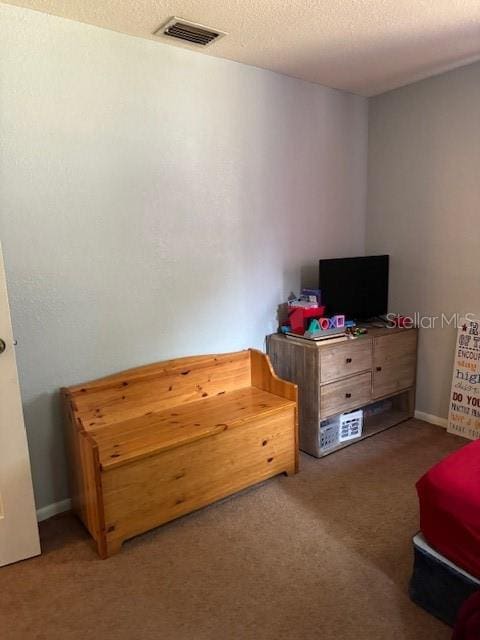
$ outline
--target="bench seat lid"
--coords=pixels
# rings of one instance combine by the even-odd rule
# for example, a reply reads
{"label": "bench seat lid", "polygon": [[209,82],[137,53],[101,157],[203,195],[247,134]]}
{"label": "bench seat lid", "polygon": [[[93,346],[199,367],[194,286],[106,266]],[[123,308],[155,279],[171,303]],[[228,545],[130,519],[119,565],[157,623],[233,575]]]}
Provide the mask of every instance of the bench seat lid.
{"label": "bench seat lid", "polygon": [[157,412],[150,412],[126,421],[87,430],[98,446],[100,463],[104,471],[117,466],[201,439],[242,425],[256,418],[277,412],[288,407],[295,407],[295,402],[253,387],[247,387],[228,392],[220,396],[200,400]]}

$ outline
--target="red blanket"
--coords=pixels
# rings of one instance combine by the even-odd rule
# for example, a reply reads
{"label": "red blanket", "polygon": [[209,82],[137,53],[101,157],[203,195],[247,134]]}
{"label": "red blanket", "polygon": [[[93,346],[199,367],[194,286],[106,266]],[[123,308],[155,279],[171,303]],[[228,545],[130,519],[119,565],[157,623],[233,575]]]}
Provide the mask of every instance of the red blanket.
{"label": "red blanket", "polygon": [[[417,483],[417,488],[420,505],[420,528],[430,545],[457,565],[476,577],[480,579],[480,439],[467,445],[444,459],[427,472]],[[476,639],[480,640],[480,634]]]}
{"label": "red blanket", "polygon": [[480,592],[477,592],[467,600],[461,608],[457,623],[451,640],[480,640]]}

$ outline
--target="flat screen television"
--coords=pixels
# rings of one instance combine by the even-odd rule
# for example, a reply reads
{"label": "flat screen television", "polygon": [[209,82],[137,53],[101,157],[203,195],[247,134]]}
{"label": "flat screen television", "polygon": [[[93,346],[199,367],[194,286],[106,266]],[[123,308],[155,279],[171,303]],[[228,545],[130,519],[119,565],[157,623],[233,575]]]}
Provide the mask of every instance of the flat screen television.
{"label": "flat screen television", "polygon": [[388,308],[389,256],[385,255],[331,259],[319,260],[319,287],[322,292],[322,303],[326,305],[326,315],[344,314],[347,319],[360,320],[364,321],[387,314]]}

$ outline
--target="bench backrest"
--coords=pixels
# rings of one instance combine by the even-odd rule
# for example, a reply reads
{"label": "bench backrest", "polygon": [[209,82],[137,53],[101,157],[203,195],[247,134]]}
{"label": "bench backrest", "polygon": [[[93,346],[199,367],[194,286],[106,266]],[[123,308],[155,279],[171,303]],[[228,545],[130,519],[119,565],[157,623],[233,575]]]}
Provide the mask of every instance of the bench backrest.
{"label": "bench backrest", "polygon": [[186,403],[224,394],[230,391],[251,385],[251,367],[250,350],[230,354],[193,356],[143,366],[63,390],[83,428],[88,431],[150,413],[165,410]]}

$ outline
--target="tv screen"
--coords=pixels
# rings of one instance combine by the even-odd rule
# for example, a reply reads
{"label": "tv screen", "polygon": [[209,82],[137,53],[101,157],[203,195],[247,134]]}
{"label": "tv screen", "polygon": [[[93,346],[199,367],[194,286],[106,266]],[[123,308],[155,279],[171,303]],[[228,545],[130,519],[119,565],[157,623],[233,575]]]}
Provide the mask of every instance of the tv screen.
{"label": "tv screen", "polygon": [[360,320],[366,320],[385,315],[388,311],[389,256],[385,255],[319,260],[319,287],[322,292],[322,303],[326,305],[327,315],[344,314],[347,319]]}

